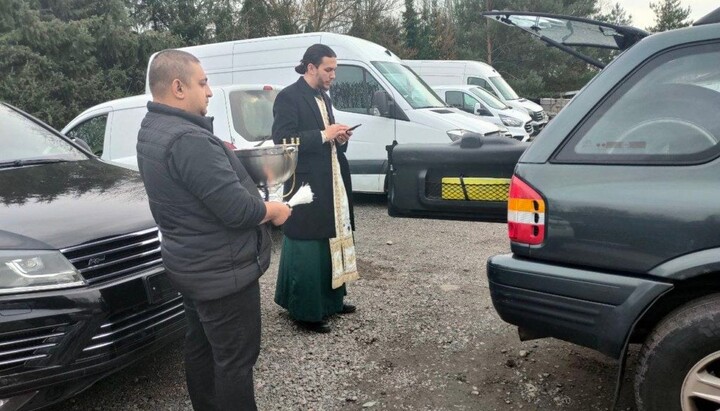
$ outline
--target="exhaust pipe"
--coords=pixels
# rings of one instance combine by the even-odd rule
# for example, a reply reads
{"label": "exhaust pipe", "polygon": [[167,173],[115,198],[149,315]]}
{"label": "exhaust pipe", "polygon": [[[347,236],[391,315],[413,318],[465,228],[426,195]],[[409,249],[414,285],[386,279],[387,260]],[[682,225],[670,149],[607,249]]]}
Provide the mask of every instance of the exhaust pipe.
{"label": "exhaust pipe", "polygon": [[545,333],[538,331],[532,330],[522,327],[518,327],[518,334],[520,341],[528,341],[532,340],[546,338],[550,336]]}

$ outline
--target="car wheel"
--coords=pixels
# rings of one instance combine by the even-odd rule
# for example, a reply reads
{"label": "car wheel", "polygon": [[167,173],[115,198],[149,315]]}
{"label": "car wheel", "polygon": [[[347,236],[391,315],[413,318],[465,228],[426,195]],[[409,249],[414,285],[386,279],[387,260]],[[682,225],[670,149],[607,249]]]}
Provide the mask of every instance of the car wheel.
{"label": "car wheel", "polygon": [[652,411],[656,410],[671,411],[700,411],[720,409],[720,294],[714,294],[689,303],[672,312],[659,324],[647,339],[640,353],[635,379],[635,395],[638,411]]}

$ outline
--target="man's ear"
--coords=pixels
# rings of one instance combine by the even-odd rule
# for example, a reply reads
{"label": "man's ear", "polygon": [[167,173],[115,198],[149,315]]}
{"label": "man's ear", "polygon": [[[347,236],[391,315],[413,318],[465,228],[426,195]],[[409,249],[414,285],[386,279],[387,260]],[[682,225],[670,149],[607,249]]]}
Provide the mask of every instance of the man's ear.
{"label": "man's ear", "polygon": [[174,96],[179,99],[183,99],[184,97],[184,86],[180,80],[178,79],[174,79],[171,85],[171,91]]}

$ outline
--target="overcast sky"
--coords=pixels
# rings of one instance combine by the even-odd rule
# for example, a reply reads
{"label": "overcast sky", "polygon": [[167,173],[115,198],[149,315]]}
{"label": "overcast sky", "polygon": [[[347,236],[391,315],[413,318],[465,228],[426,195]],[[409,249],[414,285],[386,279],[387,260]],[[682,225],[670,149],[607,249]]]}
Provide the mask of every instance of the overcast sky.
{"label": "overcast sky", "polygon": [[[654,14],[648,5],[652,2],[658,3],[663,0],[606,0],[608,4],[615,4],[617,1],[628,13],[632,15],[633,26],[644,29],[650,26],[654,25]],[[689,19],[696,20],[720,6],[718,0],[680,0],[683,7],[691,6],[691,11]]]}

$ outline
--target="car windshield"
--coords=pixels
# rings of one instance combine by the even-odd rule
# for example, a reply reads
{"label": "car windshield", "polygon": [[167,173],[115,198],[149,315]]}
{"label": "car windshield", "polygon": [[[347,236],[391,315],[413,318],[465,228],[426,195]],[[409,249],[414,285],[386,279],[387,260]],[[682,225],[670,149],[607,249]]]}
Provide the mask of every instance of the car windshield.
{"label": "car windshield", "polygon": [[493,95],[487,91],[479,87],[474,87],[470,89],[471,93],[477,97],[478,97],[485,103],[492,108],[502,110],[511,108],[505,104]]}
{"label": "car windshield", "polygon": [[24,162],[29,161],[36,162],[69,161],[88,160],[87,156],[63,139],[17,111],[0,104],[0,144],[2,148],[0,152],[0,164],[12,162]]}
{"label": "car windshield", "polygon": [[372,63],[378,70],[393,86],[411,106],[413,109],[446,107],[442,100],[430,89],[428,85],[417,76],[412,70],[407,67],[397,63],[376,61]]}
{"label": "car windshield", "polygon": [[491,82],[497,89],[505,100],[515,100],[519,99],[519,97],[507,82],[500,76],[496,76],[492,77],[488,77]]}

